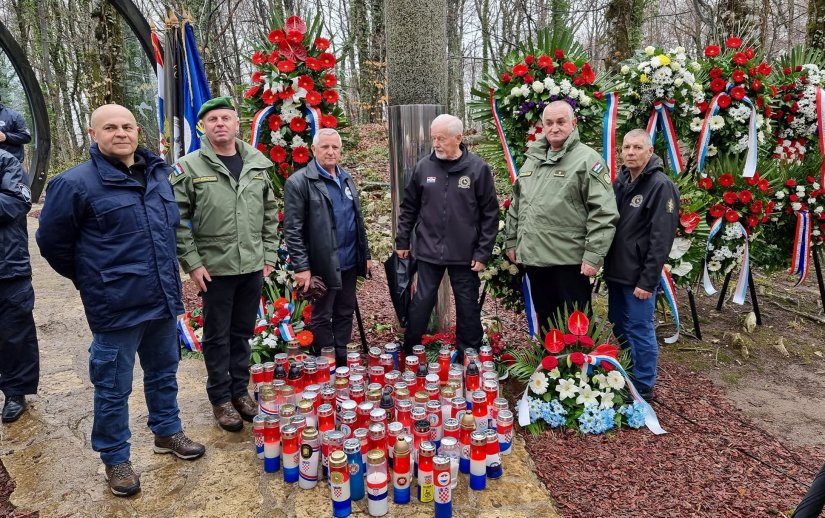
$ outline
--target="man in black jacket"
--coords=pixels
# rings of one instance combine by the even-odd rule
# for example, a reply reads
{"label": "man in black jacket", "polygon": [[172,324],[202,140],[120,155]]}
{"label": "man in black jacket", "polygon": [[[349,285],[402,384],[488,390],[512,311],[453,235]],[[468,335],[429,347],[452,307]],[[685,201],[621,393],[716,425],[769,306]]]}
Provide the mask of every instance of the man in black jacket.
{"label": "man in black jacket", "polygon": [[31,142],[31,136],[23,117],[20,113],[4,105],[0,98],[0,149],[13,155],[16,159],[22,163],[24,159],[24,144]]}
{"label": "man in black jacket", "polygon": [[435,118],[430,126],[434,152],[417,163],[406,185],[401,205],[396,240],[396,252],[400,258],[406,258],[412,252],[417,262],[418,279],[415,295],[409,309],[409,325],[406,331],[404,345],[409,355],[413,346],[420,343],[436,301],[438,288],[446,269],[448,273],[456,302],[456,336],[459,360],[467,347],[479,348],[483,334],[480,318],[479,293],[480,282],[478,274],[490,259],[499,225],[498,214],[499,209],[494,180],[489,167],[481,158],[469,152],[462,142],[463,125],[459,118],[444,113]]}
{"label": "man in black jacket", "polygon": [[6,395],[2,413],[2,422],[9,423],[17,420],[26,409],[25,394],[36,394],[39,378],[39,355],[35,324],[33,318],[34,293],[32,286],[26,218],[31,206],[30,194],[20,162],[8,152],[0,150],[0,241],[3,245],[4,254],[0,262],[0,390]]}
{"label": "man in black jacket", "polygon": [[352,336],[352,319],[356,303],[356,278],[365,276],[372,265],[358,192],[354,181],[338,164],[341,156],[342,142],[338,132],[329,128],[322,128],[314,135],[312,146],[314,160],[288,178],[284,188],[284,236],[293,267],[297,286],[306,292],[309,288],[312,275],[320,276],[327,288],[327,293],[313,304],[310,327],[313,334],[313,353],[318,355],[321,347],[334,346],[337,366],[346,366],[346,347]]}
{"label": "man in black jacket", "polygon": [[647,132],[641,129],[634,129],[625,135],[622,150],[623,164],[614,184],[614,191],[620,215],[615,237],[605,261],[604,274],[608,287],[609,318],[613,325],[614,335],[624,342],[622,346],[630,349],[633,365],[634,383],[644,399],[652,399],[656,376],[658,350],[653,319],[655,307],[655,293],[663,267],[671,249],[679,219],[679,192],[673,182],[664,174],[660,157],[654,154],[651,140]]}

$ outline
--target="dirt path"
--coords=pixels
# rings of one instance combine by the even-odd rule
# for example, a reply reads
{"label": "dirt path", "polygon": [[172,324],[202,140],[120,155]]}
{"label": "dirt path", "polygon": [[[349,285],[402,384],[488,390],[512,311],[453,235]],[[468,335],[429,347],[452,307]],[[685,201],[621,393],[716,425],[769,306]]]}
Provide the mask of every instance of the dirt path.
{"label": "dirt path", "polygon": [[[141,475],[142,493],[131,499],[112,497],[104,483],[102,466],[89,444],[92,421],[92,387],[88,380],[87,353],[90,336],[78,294],[70,282],[58,276],[41,258],[33,241],[38,222],[30,217],[29,226],[36,301],[35,314],[40,344],[41,376],[39,395],[30,399],[32,407],[18,423],[0,427],[0,457],[16,485],[10,502],[20,510],[40,511],[40,517],[89,516],[228,516],[305,517],[332,516],[328,489],[322,484],[309,492],[285,486],[280,474],[265,476],[255,458],[250,426],[237,435],[223,432],[214,424],[204,391],[205,369],[201,360],[183,359],[178,375],[180,412],[188,435],[207,445],[206,457],[194,462],[182,461],[168,455],[154,455],[151,450],[152,436],[146,425],[147,414],[138,367],[130,403],[130,427],[132,431],[132,462]],[[534,474],[534,468],[521,439],[517,439],[515,453],[505,460],[503,479],[491,482],[486,492],[469,492],[464,475],[454,498],[455,517],[513,518],[558,516],[549,495]],[[390,505],[390,516],[410,518],[432,516],[432,504]],[[367,516],[365,500],[355,503],[353,516]]]}

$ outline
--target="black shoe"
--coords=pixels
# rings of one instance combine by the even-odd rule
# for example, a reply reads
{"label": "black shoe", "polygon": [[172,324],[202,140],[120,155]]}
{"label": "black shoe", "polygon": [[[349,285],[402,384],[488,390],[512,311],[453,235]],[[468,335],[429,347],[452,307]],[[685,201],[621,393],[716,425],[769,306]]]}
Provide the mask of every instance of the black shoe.
{"label": "black shoe", "polygon": [[16,421],[25,411],[27,407],[25,396],[7,396],[5,402],[2,412],[2,423],[10,423]]}

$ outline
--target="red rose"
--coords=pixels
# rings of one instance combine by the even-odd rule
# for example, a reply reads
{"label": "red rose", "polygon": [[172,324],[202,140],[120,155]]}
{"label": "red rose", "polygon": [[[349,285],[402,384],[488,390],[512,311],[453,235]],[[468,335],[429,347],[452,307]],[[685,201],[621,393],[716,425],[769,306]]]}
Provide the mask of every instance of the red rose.
{"label": "red rose", "polygon": [[274,104],[275,100],[277,100],[277,95],[271,90],[266,90],[262,95],[262,102],[267,105],[271,105]]}
{"label": "red rose", "polygon": [[796,194],[792,194],[789,196],[789,200],[792,202],[797,202],[799,199],[797,195]]}
{"label": "red rose", "polygon": [[724,206],[720,204],[715,204],[709,208],[709,213],[711,217],[715,219],[723,216],[726,210]]}
{"label": "red rose", "polygon": [[285,161],[286,157],[286,151],[283,147],[279,146],[274,146],[270,151],[270,157],[273,162],[280,163]]}
{"label": "red rose", "polygon": [[270,43],[274,44],[278,44],[286,39],[285,33],[281,30],[276,29],[272,31],[268,34],[268,39]]}
{"label": "red rose", "polygon": [[541,365],[544,370],[548,371],[552,370],[558,366],[558,360],[553,356],[547,356],[542,360]]}
{"label": "red rose", "polygon": [[732,75],[732,79],[733,79],[735,83],[740,83],[744,82],[745,78],[745,73],[741,70],[738,69],[733,71]]}
{"label": "red rose", "polygon": [[582,86],[586,83],[584,77],[580,76],[575,77],[573,83],[576,86]]}
{"label": "red rose", "polygon": [[505,210],[509,209],[509,208],[511,204],[511,199],[507,198],[503,203],[503,207]]}
{"label": "red rose", "polygon": [[519,77],[523,76],[528,73],[528,68],[525,64],[519,63],[512,68],[512,74]]}
{"label": "red rose", "polygon": [[795,67],[795,71],[797,72],[801,72],[802,70],[802,65],[796,65]]}
{"label": "red rose", "polygon": [[537,62],[539,67],[545,69],[554,66],[552,59],[548,56],[547,55],[543,55],[539,57]]}
{"label": "red rose", "polygon": [[700,188],[707,190],[711,189],[713,186],[713,180],[709,177],[704,177],[699,180],[698,184]]}
{"label": "red rose", "polygon": [[795,113],[798,112],[799,108],[799,106],[797,102],[793,102],[790,107],[790,111]]}
{"label": "red rose", "polygon": [[565,62],[562,66],[563,71],[568,75],[574,75],[578,70],[577,66],[572,62],[567,61],[569,62]]}
{"label": "red rose", "polygon": [[289,124],[291,130],[296,133],[301,133],[306,130],[307,126],[306,120],[302,117],[293,117]]}
{"label": "red rose", "polygon": [[295,70],[295,65],[292,61],[288,60],[283,60],[278,62],[277,66],[278,70],[285,74],[291,72]]}
{"label": "red rose", "polygon": [[524,59],[525,63],[528,65],[534,65],[532,64],[536,61],[535,60],[534,56],[530,55],[527,55]]}
{"label": "red rose", "polygon": [[501,77],[501,81],[504,83],[509,83],[511,80],[511,76],[507,73],[503,73]]}
{"label": "red rose", "polygon": [[783,73],[786,75],[788,75],[792,73],[792,69],[790,67],[787,67],[783,68]]}
{"label": "red rose", "polygon": [[583,366],[585,361],[584,354],[581,352],[577,351],[572,353],[571,353],[569,357],[572,363],[579,367]]}
{"label": "red rose", "polygon": [[698,108],[700,113],[704,113],[707,109],[709,105],[708,106],[708,102],[704,101],[700,101],[702,102],[696,103],[696,107]]}
{"label": "red rose", "polygon": [[309,91],[314,89],[314,81],[310,76],[306,75],[299,76],[298,85],[299,87]]}
{"label": "red rose", "polygon": [[718,182],[722,187],[730,187],[734,182],[734,176],[729,173],[725,173],[719,177]]}
{"label": "red rose", "polygon": [[267,146],[265,144],[261,143],[260,143],[256,145],[256,149],[257,149],[262,153],[266,154],[267,150]]}
{"label": "red rose", "polygon": [[332,73],[327,73],[323,78],[323,82],[325,87],[328,88],[333,88],[337,83],[337,77]]}
{"label": "red rose", "polygon": [[531,84],[534,82],[534,78],[529,74],[528,74],[524,76],[523,79],[526,84]]}
{"label": "red rose", "polygon": [[732,59],[735,64],[742,66],[747,64],[748,60],[747,56],[743,53],[739,52],[741,53],[738,53],[734,54],[733,59]]}
{"label": "red rose", "polygon": [[273,115],[268,118],[268,125],[271,131],[278,131],[281,127],[283,125],[283,121],[279,115]]}
{"label": "red rose", "polygon": [[309,158],[309,150],[304,146],[298,146],[292,150],[292,158],[295,163],[302,164],[308,162]]}
{"label": "red rose", "polygon": [[730,209],[725,212],[725,220],[732,223],[738,221],[740,216],[738,212]]}
{"label": "red rose", "polygon": [[339,95],[337,91],[336,90],[328,89],[330,90],[325,90],[323,94],[324,99],[330,104],[334,104],[338,101]]}
{"label": "red rose", "polygon": [[722,74],[722,69],[717,67],[714,68],[713,68],[709,71],[709,75],[712,79],[716,79],[721,78]]}
{"label": "red rose", "polygon": [[305,61],[306,67],[313,71],[320,71],[322,67],[320,62],[318,59],[311,57],[307,57]]}
{"label": "red rose", "polygon": [[814,177],[812,176],[807,176],[806,179],[807,182],[810,183],[814,183],[815,181]]}
{"label": "red rose", "polygon": [[737,202],[738,198],[736,193],[731,191],[728,191],[723,194],[723,198],[726,204],[731,205],[735,204]]}
{"label": "red rose", "polygon": [[758,183],[759,179],[758,173],[757,173],[753,176],[745,179],[746,184],[750,186],[754,186]]}
{"label": "red rose", "polygon": [[254,71],[251,77],[251,81],[254,83],[258,83],[263,81],[263,73],[259,71]]}
{"label": "red rose", "polygon": [[337,118],[333,115],[321,115],[321,126],[325,128],[337,128]]}
{"label": "red rose", "polygon": [[596,78],[595,74],[589,64],[590,63],[585,63],[581,69],[581,76],[586,84],[590,84],[594,83]]}
{"label": "red rose", "polygon": [[593,95],[596,99],[600,101],[604,99],[604,95],[603,92],[599,91],[595,91],[594,90]]}
{"label": "red rose", "polygon": [[756,216],[751,215],[746,218],[746,223],[748,227],[754,228],[758,225],[759,221],[760,221],[758,217]]}
{"label": "red rose", "polygon": [[330,46],[330,42],[327,38],[317,37],[314,43],[314,46],[320,50],[324,51],[328,49]]}
{"label": "red rose", "polygon": [[303,40],[303,35],[300,31],[289,30],[286,36],[286,40],[291,43],[301,43]]}
{"label": "red rose", "polygon": [[751,192],[747,190],[741,190],[738,194],[739,201],[744,204],[746,204],[750,202],[751,201],[753,197]]}
{"label": "red rose", "polygon": [[710,88],[714,93],[718,93],[724,91],[727,86],[726,81],[720,78],[716,78],[711,81]]}
{"label": "red rose", "polygon": [[560,60],[564,58],[564,51],[561,49],[557,49],[554,51],[554,55],[557,60]]}
{"label": "red rose", "polygon": [[731,103],[731,99],[730,96],[724,94],[719,97],[717,102],[720,107],[724,109],[729,107]]}
{"label": "red rose", "polygon": [[318,92],[313,90],[308,92],[306,96],[306,101],[308,105],[312,106],[316,106],[322,102],[322,95]]}
{"label": "red rose", "polygon": [[737,87],[732,88],[730,92],[730,96],[738,101],[741,101],[746,95],[744,88],[740,86],[735,86]]}
{"label": "red rose", "polygon": [[267,60],[267,55],[261,51],[257,51],[253,53],[251,60],[253,64],[258,65],[265,63]]}
{"label": "red rose", "polygon": [[716,45],[708,45],[705,50],[704,53],[706,57],[715,57],[719,55],[720,53],[720,47]]}
{"label": "red rose", "polygon": [[261,87],[260,85],[255,85],[248,89],[244,94],[244,98],[249,99],[253,97],[260,91]]}
{"label": "red rose", "polygon": [[793,179],[788,179],[785,183],[785,185],[789,188],[795,188],[796,186],[796,181]]}
{"label": "red rose", "polygon": [[726,44],[727,48],[736,49],[740,47],[742,43],[741,39],[737,37],[730,37],[726,40]]}
{"label": "red rose", "polygon": [[323,52],[318,58],[321,64],[322,68],[330,69],[334,67],[336,63],[336,59],[334,55],[327,52]]}

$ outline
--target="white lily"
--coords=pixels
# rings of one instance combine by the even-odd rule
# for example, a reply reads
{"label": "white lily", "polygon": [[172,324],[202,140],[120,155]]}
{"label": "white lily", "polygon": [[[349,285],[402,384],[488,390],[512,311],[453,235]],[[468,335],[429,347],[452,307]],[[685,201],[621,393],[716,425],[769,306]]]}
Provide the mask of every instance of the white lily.
{"label": "white lily", "polygon": [[559,400],[562,401],[568,398],[573,398],[580,391],[574,380],[570,379],[560,379],[555,389],[559,394]]}

